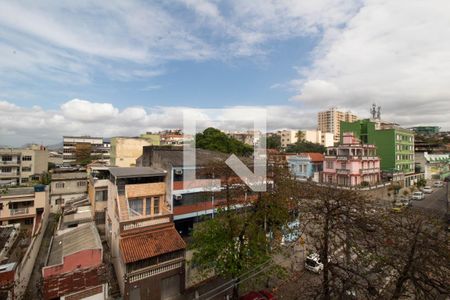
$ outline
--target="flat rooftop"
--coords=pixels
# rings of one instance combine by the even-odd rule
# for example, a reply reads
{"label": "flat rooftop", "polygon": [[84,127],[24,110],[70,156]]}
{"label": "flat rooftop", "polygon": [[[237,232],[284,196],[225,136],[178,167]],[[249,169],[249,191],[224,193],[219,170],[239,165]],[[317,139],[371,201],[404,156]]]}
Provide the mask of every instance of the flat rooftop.
{"label": "flat rooftop", "polygon": [[152,167],[111,167],[109,168],[111,175],[112,175],[117,178],[126,177],[124,178],[137,177],[146,177],[161,176],[165,176],[167,172],[164,169]]}
{"label": "flat rooftop", "polygon": [[34,195],[35,191],[34,187],[8,187],[7,189],[3,189],[3,193],[4,194],[0,193],[0,199],[2,196],[11,196],[30,195]]}

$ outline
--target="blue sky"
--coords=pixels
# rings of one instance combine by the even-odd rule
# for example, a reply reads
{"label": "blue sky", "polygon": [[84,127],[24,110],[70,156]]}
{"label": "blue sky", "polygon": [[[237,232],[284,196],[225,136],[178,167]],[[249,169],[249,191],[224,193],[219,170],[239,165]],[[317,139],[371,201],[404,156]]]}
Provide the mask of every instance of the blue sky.
{"label": "blue sky", "polygon": [[[316,112],[335,106],[367,118],[370,105],[374,102],[383,107],[383,118],[408,126],[426,124],[450,128],[448,118],[441,112],[450,110],[448,83],[450,76],[450,39],[442,38],[450,35],[450,22],[444,8],[449,6],[445,0],[419,1],[349,0],[262,0],[257,2],[235,0],[109,1],[107,5],[101,1],[24,1],[0,2],[0,144],[19,145],[26,142],[57,143],[63,134],[132,135],[145,131],[169,127],[180,127],[180,111],[185,108],[228,108],[251,107],[268,109],[268,129],[285,128],[306,129],[316,127]],[[24,120],[21,125],[16,125],[18,119]]]}

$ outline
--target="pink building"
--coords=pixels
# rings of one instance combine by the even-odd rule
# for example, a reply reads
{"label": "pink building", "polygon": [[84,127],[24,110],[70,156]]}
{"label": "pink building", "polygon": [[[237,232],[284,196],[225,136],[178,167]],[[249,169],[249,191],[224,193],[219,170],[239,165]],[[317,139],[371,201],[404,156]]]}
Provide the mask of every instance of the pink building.
{"label": "pink building", "polygon": [[366,182],[372,185],[377,184],[380,180],[380,159],[376,154],[376,148],[374,145],[362,144],[358,139],[354,137],[353,133],[344,133],[343,138],[343,143],[336,147],[328,147],[326,153],[323,168],[323,182],[345,186],[356,186]]}

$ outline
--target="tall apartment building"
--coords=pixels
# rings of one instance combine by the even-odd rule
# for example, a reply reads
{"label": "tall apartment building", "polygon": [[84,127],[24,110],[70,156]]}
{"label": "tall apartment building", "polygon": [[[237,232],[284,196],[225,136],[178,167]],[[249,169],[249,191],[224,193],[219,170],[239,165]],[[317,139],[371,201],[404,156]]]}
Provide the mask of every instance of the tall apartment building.
{"label": "tall apartment building", "polygon": [[353,122],[358,120],[358,117],[350,112],[342,112],[333,107],[329,110],[318,113],[318,130],[324,133],[333,133],[334,137],[334,143],[338,143],[340,139],[340,135],[341,131],[340,129],[341,125],[341,121],[346,122]]}
{"label": "tall apartment building", "polygon": [[146,133],[148,134],[142,135],[139,137],[113,137],[111,140],[111,145],[110,162],[111,166],[124,167],[129,167],[136,166],[136,159],[142,155],[144,146],[155,145],[160,145],[159,135],[153,135]]}
{"label": "tall apartment building", "polygon": [[101,137],[79,136],[81,137],[69,136],[63,136],[63,165],[71,165],[84,164],[88,163],[92,160],[99,161],[104,163],[109,164],[110,158],[110,142],[105,140]]}
{"label": "tall apartment building", "polygon": [[386,123],[375,120],[366,119],[354,122],[342,122],[341,127],[341,134],[348,132],[353,132],[356,137],[360,139],[363,144],[372,144],[376,146],[378,155],[381,159],[381,167],[382,171],[391,173],[400,172],[404,173],[405,175],[415,173],[414,144],[414,132],[407,129],[402,128],[396,124],[392,123]]}
{"label": "tall apartment building", "polygon": [[8,185],[12,186],[17,185],[23,185],[27,184],[33,180],[39,179],[39,177],[43,172],[47,172],[48,168],[48,151],[44,146],[33,145],[28,148],[20,149],[4,148],[0,149],[0,186],[4,185]]}
{"label": "tall apartment building", "polygon": [[111,255],[123,299],[167,299],[179,296],[185,288],[185,252],[186,244],[174,227],[172,211],[169,202],[166,181],[167,171],[158,168],[146,167],[137,167],[121,168],[111,167],[108,188],[107,214],[105,227],[106,239],[111,250]]}

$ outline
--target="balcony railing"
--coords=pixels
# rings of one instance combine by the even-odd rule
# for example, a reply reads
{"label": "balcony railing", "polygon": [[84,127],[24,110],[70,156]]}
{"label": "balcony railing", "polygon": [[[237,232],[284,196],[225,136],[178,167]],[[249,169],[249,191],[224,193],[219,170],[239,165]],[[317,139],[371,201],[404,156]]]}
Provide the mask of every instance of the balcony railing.
{"label": "balcony railing", "polygon": [[348,169],[336,169],[337,174],[350,174],[350,170]]}
{"label": "balcony railing", "polygon": [[365,169],[360,169],[360,173],[363,174],[371,174],[380,172],[379,168],[367,168]]}
{"label": "balcony railing", "polygon": [[20,165],[20,161],[0,161],[0,165]]}
{"label": "balcony railing", "polygon": [[10,215],[13,216],[20,215],[29,214],[30,210],[29,207],[22,207],[24,208],[10,209]]}
{"label": "balcony railing", "polygon": [[128,278],[130,283],[136,282],[156,275],[174,270],[182,267],[184,263],[184,258],[178,258],[175,260],[169,261],[159,264],[145,268],[140,270],[134,271],[128,274]]}

